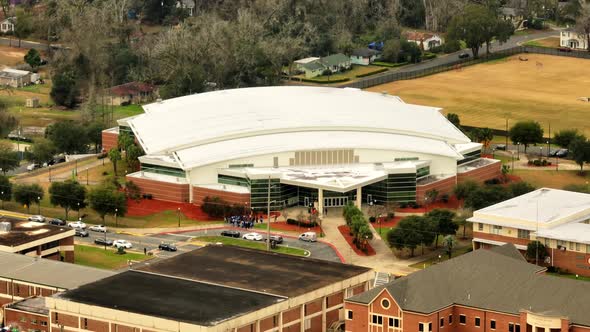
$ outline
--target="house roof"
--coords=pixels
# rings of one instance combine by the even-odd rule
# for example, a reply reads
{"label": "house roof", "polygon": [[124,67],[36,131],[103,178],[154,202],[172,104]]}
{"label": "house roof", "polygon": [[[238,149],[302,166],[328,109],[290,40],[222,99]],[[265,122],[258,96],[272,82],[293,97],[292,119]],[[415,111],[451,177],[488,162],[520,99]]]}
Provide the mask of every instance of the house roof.
{"label": "house roof", "polygon": [[518,252],[512,243],[490,250],[481,249],[435,265],[359,295],[351,297],[347,301],[367,304],[372,302],[384,288],[392,295],[402,310],[427,314],[454,304],[517,315],[522,311],[527,311],[546,315],[568,317],[572,324],[590,326],[590,283],[542,274],[545,269],[517,258]]}
{"label": "house roof", "polygon": [[380,52],[376,50],[367,48],[361,48],[353,51],[352,54],[353,56],[364,57],[370,57],[379,54]]}
{"label": "house roof", "polygon": [[341,53],[337,53],[337,54],[330,55],[326,57],[322,57],[320,60],[324,65],[329,66],[335,66],[340,65],[343,63],[350,62],[350,58],[347,56]]}
{"label": "house roof", "polygon": [[70,289],[114,275],[115,272],[47,259],[41,259],[14,253],[10,253],[0,252],[0,278],[14,279],[46,286],[64,289]]}
{"label": "house roof", "polygon": [[152,92],[157,88],[150,84],[145,83],[141,82],[131,82],[112,87],[109,89],[110,93],[119,96],[131,95],[135,95],[144,92]]}
{"label": "house roof", "polygon": [[21,70],[14,69],[8,68],[6,68],[0,71],[0,77],[5,78],[20,78],[30,74],[32,72]]}
{"label": "house roof", "polygon": [[140,267],[141,271],[177,277],[179,278],[265,293],[285,297],[295,297],[350,278],[369,272],[369,268],[314,259],[230,246],[210,245],[178,256]]}
{"label": "house roof", "polygon": [[35,314],[47,316],[49,312],[49,310],[46,306],[44,297],[36,296],[34,297],[28,298],[15,302],[6,305],[6,307]]}
{"label": "house roof", "polygon": [[407,40],[414,41],[421,41],[429,39],[433,37],[438,36],[436,34],[424,32],[412,31],[406,31],[402,34],[406,37]]}
{"label": "house roof", "polygon": [[325,68],[325,65],[318,60],[314,60],[314,61],[307,62],[300,64],[302,68],[303,68],[309,71],[313,71],[320,70]]}
{"label": "house roof", "polygon": [[[443,116],[437,108],[407,104],[398,97],[360,90],[319,87],[279,86],[221,90],[181,97],[154,103],[144,106],[146,113],[130,119],[128,123],[147,154],[166,154],[198,147],[203,148],[216,143],[250,137],[258,137],[256,149],[247,151],[255,155],[260,150],[274,148],[277,144],[265,138],[272,134],[299,133],[304,136],[316,132],[327,132],[346,131],[352,134],[368,132],[414,136],[451,143],[468,143],[469,139]],[[310,139],[304,139],[306,143],[317,145]],[[326,144],[334,141],[328,134]],[[233,159],[230,153],[225,153],[227,159]]]}

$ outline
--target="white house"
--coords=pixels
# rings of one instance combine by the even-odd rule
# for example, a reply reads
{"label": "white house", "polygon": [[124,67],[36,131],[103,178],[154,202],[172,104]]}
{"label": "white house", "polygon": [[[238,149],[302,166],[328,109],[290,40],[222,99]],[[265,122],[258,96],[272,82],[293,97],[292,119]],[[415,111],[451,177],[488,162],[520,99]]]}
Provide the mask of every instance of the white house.
{"label": "white house", "polygon": [[7,68],[0,71],[0,85],[5,86],[10,86],[16,88],[22,87],[31,83],[32,82],[31,77],[32,72],[20,70]]}
{"label": "white house", "polygon": [[380,58],[380,52],[376,50],[367,48],[360,48],[362,49],[357,49],[353,51],[350,57],[352,64],[363,65],[368,65]]}
{"label": "white house", "polygon": [[443,39],[439,35],[435,34],[422,32],[413,31],[409,31],[404,33],[404,35],[408,41],[418,44],[422,50],[427,51],[434,47],[440,46],[444,43]]}
{"label": "white house", "polygon": [[588,42],[587,38],[584,34],[576,32],[573,28],[569,28],[562,31],[560,35],[560,46],[569,48],[574,49],[579,49],[584,50],[588,49]]}
{"label": "white house", "polygon": [[15,17],[10,17],[0,22],[0,32],[5,33],[10,32],[14,32],[16,19]]}
{"label": "white house", "polygon": [[178,8],[182,8],[187,10],[189,16],[193,16],[195,11],[195,2],[192,0],[178,0],[177,3],[176,7]]}

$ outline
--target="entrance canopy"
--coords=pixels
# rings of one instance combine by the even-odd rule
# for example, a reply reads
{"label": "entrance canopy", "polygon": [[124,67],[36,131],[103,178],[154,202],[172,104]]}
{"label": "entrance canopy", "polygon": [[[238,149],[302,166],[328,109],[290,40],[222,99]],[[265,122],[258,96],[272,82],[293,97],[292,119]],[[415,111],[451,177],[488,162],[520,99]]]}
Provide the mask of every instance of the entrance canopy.
{"label": "entrance canopy", "polygon": [[232,176],[246,176],[251,179],[267,179],[269,176],[274,179],[280,179],[281,183],[310,188],[320,189],[343,193],[375,183],[386,179],[389,174],[412,173],[416,172],[417,168],[429,165],[429,161],[404,161],[402,162],[397,162],[378,164],[358,164],[342,166],[338,165],[319,167],[291,167],[269,168],[245,168],[237,169],[233,168],[220,170],[219,173]]}

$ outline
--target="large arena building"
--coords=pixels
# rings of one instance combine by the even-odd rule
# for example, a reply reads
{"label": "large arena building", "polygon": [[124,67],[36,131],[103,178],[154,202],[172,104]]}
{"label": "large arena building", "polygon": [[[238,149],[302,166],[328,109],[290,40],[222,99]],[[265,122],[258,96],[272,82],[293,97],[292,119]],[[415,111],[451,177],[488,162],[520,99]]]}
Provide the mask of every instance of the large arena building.
{"label": "large arena building", "polygon": [[408,104],[395,96],[352,89],[309,87],[260,87],[208,92],[158,102],[143,106],[146,113],[117,121],[120,126],[103,131],[103,146],[105,150],[115,147],[119,133],[126,132],[133,136],[146,153],[140,159],[142,169],[126,177],[156,199],[200,204],[205,197],[218,197],[235,204],[245,204],[254,209],[266,209],[269,195],[273,209],[296,205],[309,206],[314,204],[321,213],[325,207],[338,207],[352,200],[358,205],[368,202],[424,202],[426,192],[435,189],[441,194],[449,192],[456,183],[466,178],[485,180],[500,175],[500,162],[481,157],[481,144],[473,142],[443,116],[438,108]]}

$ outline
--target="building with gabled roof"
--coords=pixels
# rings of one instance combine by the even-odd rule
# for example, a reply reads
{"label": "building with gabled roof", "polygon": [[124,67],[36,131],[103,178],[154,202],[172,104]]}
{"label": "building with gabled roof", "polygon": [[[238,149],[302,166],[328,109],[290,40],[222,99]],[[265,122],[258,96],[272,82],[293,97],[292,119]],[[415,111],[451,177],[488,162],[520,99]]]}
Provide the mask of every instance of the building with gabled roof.
{"label": "building with gabled roof", "polygon": [[509,244],[490,250],[477,250],[427,268],[345,300],[346,331],[370,331],[434,332],[493,331],[504,332],[537,331],[590,331],[590,283],[543,274],[546,268],[527,263],[513,244]]}

